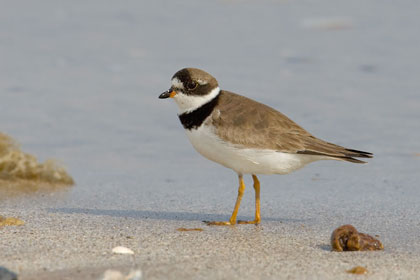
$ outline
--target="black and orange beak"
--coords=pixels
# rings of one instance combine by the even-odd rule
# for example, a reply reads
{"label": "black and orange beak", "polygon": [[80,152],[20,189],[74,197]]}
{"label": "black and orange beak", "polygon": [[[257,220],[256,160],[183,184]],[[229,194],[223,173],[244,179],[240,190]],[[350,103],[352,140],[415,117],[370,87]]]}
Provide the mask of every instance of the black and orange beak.
{"label": "black and orange beak", "polygon": [[172,89],[170,89],[166,91],[159,95],[160,100],[161,99],[172,98],[176,95],[176,92]]}

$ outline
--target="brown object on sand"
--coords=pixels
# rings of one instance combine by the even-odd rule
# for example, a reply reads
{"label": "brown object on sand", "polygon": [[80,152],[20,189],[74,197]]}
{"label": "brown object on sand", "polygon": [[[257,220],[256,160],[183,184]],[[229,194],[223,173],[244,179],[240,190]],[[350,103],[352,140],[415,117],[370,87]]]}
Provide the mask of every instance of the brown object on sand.
{"label": "brown object on sand", "polygon": [[20,150],[19,146],[16,141],[7,135],[0,132],[0,179],[0,183],[9,182],[13,182],[25,180],[23,184],[29,182],[34,182],[38,183],[42,182],[54,184],[73,185],[74,181],[64,168],[52,160],[48,160],[43,163],[39,163],[37,159],[33,156]]}
{"label": "brown object on sand", "polygon": [[0,227],[4,226],[8,226],[17,225],[15,226],[23,225],[24,223],[23,221],[16,218],[11,217],[7,218],[0,216]]}
{"label": "brown object on sand", "polygon": [[367,269],[361,266],[357,266],[351,269],[346,271],[347,273],[356,274],[366,274],[368,272]]}
{"label": "brown object on sand", "polygon": [[186,231],[203,231],[203,229],[201,228],[178,228],[177,231],[185,232]]}
{"label": "brown object on sand", "polygon": [[381,242],[368,234],[360,233],[351,225],[343,225],[334,230],[331,237],[331,242],[332,250],[340,252],[345,251],[364,251],[383,250],[383,246]]}

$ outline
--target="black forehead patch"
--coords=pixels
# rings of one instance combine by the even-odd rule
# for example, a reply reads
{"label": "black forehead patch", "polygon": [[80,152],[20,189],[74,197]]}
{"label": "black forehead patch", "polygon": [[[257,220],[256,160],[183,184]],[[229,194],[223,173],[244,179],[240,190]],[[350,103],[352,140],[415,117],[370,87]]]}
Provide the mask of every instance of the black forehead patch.
{"label": "black forehead patch", "polygon": [[183,69],[177,72],[176,72],[172,78],[172,79],[176,78],[181,81],[184,85],[184,86],[190,82],[192,81],[191,76],[188,70],[189,69]]}

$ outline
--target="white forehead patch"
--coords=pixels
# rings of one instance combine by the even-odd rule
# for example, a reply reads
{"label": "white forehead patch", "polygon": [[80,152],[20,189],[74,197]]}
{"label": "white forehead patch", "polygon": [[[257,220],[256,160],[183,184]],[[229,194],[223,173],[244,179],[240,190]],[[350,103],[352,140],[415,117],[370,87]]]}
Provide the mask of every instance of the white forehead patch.
{"label": "white forehead patch", "polygon": [[180,89],[184,89],[184,85],[183,84],[179,79],[175,77],[175,78],[172,79],[171,83],[174,88]]}

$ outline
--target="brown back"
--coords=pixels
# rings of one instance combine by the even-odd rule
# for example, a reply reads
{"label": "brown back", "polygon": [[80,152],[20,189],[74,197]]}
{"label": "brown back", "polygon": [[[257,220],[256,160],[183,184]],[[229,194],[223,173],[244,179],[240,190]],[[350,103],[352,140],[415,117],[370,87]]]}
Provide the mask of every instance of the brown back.
{"label": "brown back", "polygon": [[348,149],[322,140],[315,137],[291,120],[286,116],[272,108],[263,104],[242,96],[226,91],[221,91],[219,98],[219,103],[213,112],[211,121],[217,125],[216,133],[221,138],[234,144],[260,149],[269,149],[281,152],[306,154],[326,156],[332,157],[354,162],[362,163],[363,162],[350,157],[371,157],[370,153]]}

